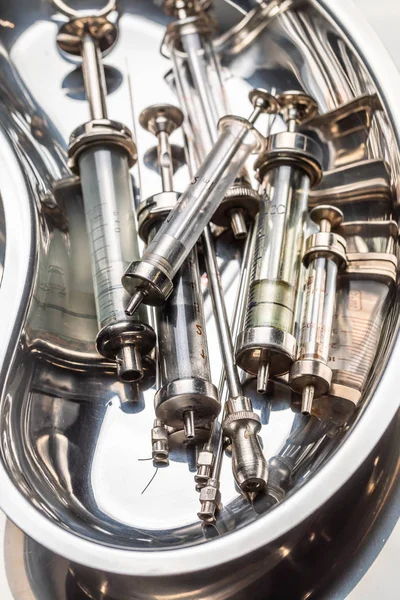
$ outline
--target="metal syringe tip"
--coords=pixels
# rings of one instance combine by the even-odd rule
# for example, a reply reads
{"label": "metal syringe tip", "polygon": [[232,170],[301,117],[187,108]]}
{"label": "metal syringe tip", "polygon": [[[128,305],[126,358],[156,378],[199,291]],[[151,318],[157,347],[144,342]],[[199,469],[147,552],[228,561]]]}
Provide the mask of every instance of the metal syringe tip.
{"label": "metal syringe tip", "polygon": [[269,376],[269,362],[265,361],[261,361],[259,367],[257,377],[257,393],[263,394],[267,392],[267,388]]}
{"label": "metal syringe tip", "polygon": [[117,368],[117,373],[120,380],[124,382],[137,382],[141,380],[143,376],[142,359],[140,352],[134,345],[124,345],[116,356]]}
{"label": "metal syringe tip", "polygon": [[231,226],[235,239],[244,239],[247,235],[247,228],[245,219],[243,214],[243,210],[239,209],[237,210],[233,210],[230,215]]}
{"label": "metal syringe tip", "polygon": [[143,300],[145,296],[145,294],[144,290],[137,290],[131,298],[125,310],[125,312],[128,316],[132,316],[134,313],[139,307]]}
{"label": "metal syringe tip", "polygon": [[200,520],[206,523],[212,524],[216,522],[215,512],[217,508],[214,502],[209,501],[201,502],[201,508],[197,515]]}
{"label": "metal syringe tip", "polygon": [[312,408],[314,396],[314,391],[315,393],[314,387],[310,385],[308,385],[303,389],[302,396],[302,402],[301,411],[303,415],[310,416]]}
{"label": "metal syringe tip", "polygon": [[184,420],[184,426],[185,434],[187,439],[193,439],[195,436],[195,431],[194,412],[193,410],[189,410],[185,412],[183,416]]}
{"label": "metal syringe tip", "polygon": [[215,523],[216,519],[216,513],[221,504],[221,494],[219,488],[219,479],[210,478],[207,483],[207,484],[200,492],[200,499],[201,507],[198,513],[199,519],[206,523]]}

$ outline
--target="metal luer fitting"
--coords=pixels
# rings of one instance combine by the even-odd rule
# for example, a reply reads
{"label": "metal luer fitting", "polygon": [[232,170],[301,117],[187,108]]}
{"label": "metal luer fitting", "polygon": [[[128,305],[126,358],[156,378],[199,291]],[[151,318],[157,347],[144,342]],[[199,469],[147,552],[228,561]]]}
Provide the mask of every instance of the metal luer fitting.
{"label": "metal luer fitting", "polygon": [[152,455],[153,461],[155,465],[169,465],[169,452],[168,435],[168,431],[165,425],[159,420],[155,418],[153,426],[151,435],[152,443]]}
{"label": "metal luer fitting", "polygon": [[261,428],[261,424],[260,419],[257,414],[252,411],[252,407],[250,399],[243,396],[237,398],[231,399],[227,402],[227,416],[223,423],[223,433],[231,440],[232,446],[232,467],[235,480],[239,487],[245,492],[256,492],[266,487],[268,477],[268,466],[262,451],[259,440],[257,435]]}
{"label": "metal luer fitting", "polygon": [[68,152],[68,165],[73,173],[79,174],[79,163],[78,159],[81,153],[91,147],[98,145],[110,145],[117,146],[125,150],[128,156],[129,164],[131,168],[137,161],[137,150],[130,131],[126,126],[119,122],[103,118],[101,119],[94,119],[77,127],[73,132],[70,137]]}
{"label": "metal luer fitting", "polygon": [[209,445],[207,445],[199,452],[197,460],[197,472],[194,477],[196,484],[196,490],[199,491],[206,486],[208,481],[211,476],[214,460],[213,448]]}
{"label": "metal luer fitting", "polygon": [[[261,198],[257,191],[252,188],[249,182],[241,180],[238,178],[226,193],[224,198],[213,216],[212,221],[215,224],[222,227],[231,227],[235,238],[240,239],[247,236],[246,222],[251,221],[259,211]],[[244,228],[241,222],[244,221]]]}
{"label": "metal luer fitting", "polygon": [[210,524],[216,521],[215,514],[221,504],[221,494],[219,488],[219,479],[209,479],[207,485],[200,490],[200,497],[201,507],[198,516],[202,521]]}

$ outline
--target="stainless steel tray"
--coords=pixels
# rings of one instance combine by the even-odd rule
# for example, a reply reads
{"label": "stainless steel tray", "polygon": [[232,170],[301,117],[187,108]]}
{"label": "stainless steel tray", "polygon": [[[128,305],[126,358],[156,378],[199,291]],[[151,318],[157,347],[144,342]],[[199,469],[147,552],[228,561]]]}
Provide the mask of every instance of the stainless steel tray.
{"label": "stainless steel tray", "polygon": [[[49,559],[56,572],[67,574],[69,599],[84,590],[94,598],[266,598],[310,598],[331,579],[333,561],[339,573],[356,541],[372,525],[383,494],[390,489],[398,448],[397,421],[391,422],[400,403],[394,392],[400,350],[396,343],[398,302],[392,302],[360,411],[343,427],[299,415],[285,381],[271,382],[267,401],[256,394],[253,379],[244,386],[263,422],[262,441],[267,460],[281,453],[289,445],[297,462],[280,505],[271,508],[271,498],[263,495],[251,506],[238,492],[233,483],[229,457],[225,457],[222,478],[223,509],[216,527],[204,527],[197,521],[198,497],[193,484],[193,456],[182,451],[174,453],[169,468],[160,470],[145,490],[154,473],[151,459],[150,430],[152,425],[154,388],[139,390],[117,382],[113,368],[98,358],[93,343],[97,330],[88,250],[80,191],[66,167],[66,144],[71,131],[87,118],[80,69],[59,56],[55,41],[59,21],[49,2],[20,0],[2,5],[2,17],[15,27],[3,26],[3,51],[0,57],[0,189],[3,213],[0,225],[5,257],[0,293],[1,435],[0,506],[31,539],[33,555],[44,559],[31,568],[45,575]],[[362,121],[351,140],[325,146],[325,168],[363,158],[384,158],[390,167],[393,198],[399,170],[397,132],[395,125],[400,78],[376,40],[371,48],[369,31],[341,1],[329,7],[323,2],[282,3],[282,14],[270,19],[273,10],[253,2],[215,2],[222,29],[219,44],[233,114],[247,115],[246,91],[255,85],[277,90],[304,89],[315,97],[324,113],[365,94],[378,94],[383,110],[373,118],[368,139]],[[164,78],[171,65],[158,53],[167,21],[158,7],[149,1],[121,1],[120,40],[108,59],[109,112],[135,130],[140,159],[133,173],[137,201],[160,190],[159,176],[144,164],[145,153],[153,144],[153,138],[136,126],[139,111],[155,101],[177,102]],[[228,308],[232,308],[238,277],[241,249],[226,233],[218,239],[218,252]],[[206,309],[213,378],[217,383],[221,366],[211,304],[206,293]],[[349,204],[348,211],[354,221],[370,217],[364,203]],[[338,519],[352,541],[347,548],[340,547]],[[49,583],[49,591],[35,592],[40,600],[62,598]],[[177,175],[177,186],[183,190],[188,176],[183,167]],[[375,219],[387,218],[387,208],[374,204]],[[305,569],[315,559],[319,565],[318,580]],[[246,11],[258,9],[253,19],[238,25]]]}

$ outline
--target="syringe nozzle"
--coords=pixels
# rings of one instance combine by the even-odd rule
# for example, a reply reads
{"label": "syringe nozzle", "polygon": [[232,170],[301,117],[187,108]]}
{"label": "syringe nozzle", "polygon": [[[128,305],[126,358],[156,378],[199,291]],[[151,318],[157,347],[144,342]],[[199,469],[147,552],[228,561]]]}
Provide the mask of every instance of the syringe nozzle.
{"label": "syringe nozzle", "polygon": [[259,417],[253,411],[250,399],[243,397],[228,400],[228,415],[223,424],[223,432],[231,440],[232,450],[232,469],[237,485],[245,492],[257,492],[266,487],[268,476],[268,466],[266,461],[257,435],[261,427],[261,423]]}
{"label": "syringe nozzle", "polygon": [[184,416],[184,426],[185,434],[187,439],[193,439],[195,436],[195,431],[194,412],[193,410],[189,410],[184,413],[183,418]]}
{"label": "syringe nozzle", "polygon": [[257,377],[257,392],[261,394],[266,393],[267,389],[269,374],[269,361],[260,361]]}
{"label": "syringe nozzle", "polygon": [[302,396],[302,403],[301,410],[303,415],[310,416],[312,408],[314,396],[314,392],[315,392],[314,388],[312,385],[308,385],[303,389]]}
{"label": "syringe nozzle", "polygon": [[128,316],[132,316],[134,313],[139,307],[142,302],[145,295],[144,289],[143,291],[139,289],[134,293],[125,310],[125,312]]}
{"label": "syringe nozzle", "polygon": [[124,345],[116,356],[118,378],[124,382],[137,382],[141,380],[143,376],[142,359],[139,350],[133,345]]}
{"label": "syringe nozzle", "polygon": [[230,215],[231,226],[235,239],[244,239],[247,235],[247,229],[246,222],[244,217],[243,210],[239,209],[232,211]]}

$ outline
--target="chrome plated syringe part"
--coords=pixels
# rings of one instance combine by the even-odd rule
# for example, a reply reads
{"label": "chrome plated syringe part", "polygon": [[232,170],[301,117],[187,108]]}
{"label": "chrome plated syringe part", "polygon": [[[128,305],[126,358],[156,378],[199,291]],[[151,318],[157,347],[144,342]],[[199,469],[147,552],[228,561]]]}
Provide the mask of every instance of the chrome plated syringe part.
{"label": "chrome plated syringe part", "polygon": [[164,421],[168,426],[180,429],[183,425],[188,437],[194,437],[193,430],[197,427],[205,427],[209,426],[211,421],[217,416],[220,410],[220,406],[217,389],[211,382],[199,377],[192,377],[194,378],[180,379],[166,384],[156,393],[154,401],[157,417]]}
{"label": "chrome plated syringe part", "polygon": [[165,13],[170,16],[175,16],[179,18],[184,18],[183,13],[187,16],[192,16],[202,12],[206,10],[211,6],[212,0],[163,0],[163,8]]}
{"label": "chrome plated syringe part", "polygon": [[155,419],[153,425],[151,434],[152,446],[152,455],[153,461],[156,466],[169,464],[169,450],[168,431],[166,426],[159,419]]}
{"label": "chrome plated syringe part", "polygon": [[[223,296],[214,246],[210,230],[207,226],[204,233],[204,255],[219,339],[229,397],[225,405],[224,414],[224,420],[222,426],[223,433],[231,439],[232,451],[232,469],[234,477],[239,487],[244,491],[256,491],[265,487],[268,476],[268,470],[267,463],[263,454],[257,434],[261,426],[258,416],[253,412],[251,400],[243,396],[238,370],[234,361],[233,344]],[[216,461],[213,470],[217,474],[219,468]],[[219,464],[222,456],[217,452]]]}
{"label": "chrome plated syringe part", "polygon": [[199,497],[201,505],[198,515],[199,519],[206,523],[215,523],[215,514],[221,504],[221,496],[219,479],[210,478],[205,486],[201,488]]}
{"label": "chrome plated syringe part", "polygon": [[256,162],[257,176],[266,192],[260,209],[258,237],[253,262],[253,270],[244,329],[238,336],[236,344],[236,362],[243,370],[257,376],[257,388],[260,393],[266,393],[268,376],[287,373],[296,356],[295,318],[302,249],[306,221],[308,189],[320,180],[322,155],[320,148],[312,139],[295,131],[296,124],[312,115],[316,108],[315,101],[303,93],[289,92],[277,96],[281,112],[288,122],[288,131],[267,137],[266,149]]}
{"label": "chrome plated syringe part", "polygon": [[[207,485],[219,489],[219,483],[221,472],[225,437],[222,426],[218,427],[217,421],[215,421],[207,443],[199,454],[197,464],[198,468],[195,478],[197,492]],[[249,282],[250,264],[255,242],[255,231],[256,223],[252,223],[250,233],[245,245],[240,273],[240,280],[232,313],[232,319],[231,328],[232,336],[236,336],[242,327],[245,299]],[[200,497],[201,506],[198,517],[208,523],[215,521],[219,502],[219,497],[211,492],[207,496]],[[227,410],[228,392],[224,369],[221,375],[219,388],[221,399],[224,403],[221,422],[224,422]]]}
{"label": "chrome plated syringe part", "polygon": [[196,490],[199,491],[206,485],[210,477],[214,462],[214,449],[212,444],[207,443],[199,453],[197,460],[197,472],[194,477],[196,484]]}
{"label": "chrome plated syringe part", "polygon": [[300,349],[298,358],[291,368],[289,378],[290,386],[295,392],[302,393],[302,414],[310,414],[314,397],[318,397],[328,392],[332,377],[332,372],[328,364],[330,342],[334,313],[338,269],[346,265],[346,243],[343,237],[330,231],[339,226],[343,218],[342,212],[336,207],[325,205],[321,205],[314,208],[310,213],[311,218],[319,225],[320,231],[310,236],[307,240],[303,262],[308,269],[305,286],[306,292],[306,302],[304,316],[304,321],[302,325]]}
{"label": "chrome plated syringe part", "polygon": [[163,192],[169,192],[173,190],[173,183],[172,178],[173,174],[172,167],[172,158],[168,138],[174,131],[182,125],[183,119],[183,114],[180,109],[172,105],[164,104],[160,105],[154,105],[149,107],[142,111],[139,118],[140,125],[158,138],[158,161],[162,178]]}
{"label": "chrome plated syringe part", "polygon": [[261,423],[257,414],[253,412],[251,401],[242,395],[241,397],[230,399],[227,404],[227,416],[223,423],[223,433],[231,440],[232,448],[232,467],[235,479],[240,488],[245,492],[257,492],[265,487],[268,477],[268,467],[257,439],[257,435],[261,428]]}
{"label": "chrome plated syringe part", "polygon": [[262,90],[254,90],[248,95],[255,109],[247,120],[242,118],[229,116],[220,121],[221,134],[217,142],[189,186],[183,194],[157,234],[143,254],[142,260],[133,262],[122,279],[125,289],[131,294],[132,299],[127,308],[127,314],[132,314],[142,302],[157,306],[162,305],[174,289],[172,281],[183,262],[199,238],[203,230],[250,153],[259,150],[263,145],[263,138],[253,125],[262,112],[270,112],[274,104],[269,93]]}
{"label": "chrome plated syringe part", "polygon": [[[127,317],[124,310],[126,295],[119,279],[127,265],[127,256],[139,255],[134,215],[132,211],[133,201],[129,167],[135,163],[137,158],[136,148],[130,130],[122,124],[108,119],[107,114],[105,77],[101,57],[113,47],[117,38],[117,29],[105,16],[98,15],[77,16],[61,27],[57,40],[60,49],[70,55],[82,57],[85,89],[90,111],[91,120],[76,129],[71,135],[69,147],[69,166],[81,179],[86,220],[92,259],[92,268],[97,314],[100,330],[96,340],[97,351],[103,356],[116,362],[118,377],[125,382],[140,381],[144,372],[142,360],[155,346],[155,334],[142,310],[140,320]],[[128,232],[126,236],[121,230],[121,220]]]}
{"label": "chrome plated syringe part", "polygon": [[[159,340],[160,378],[160,387],[155,396],[155,407],[157,418],[168,426],[178,430],[184,429],[187,439],[195,439],[197,429],[209,428],[212,420],[218,415],[220,408],[217,389],[211,382],[200,282],[196,251],[192,250],[177,275],[173,292],[163,307],[159,307],[156,311],[157,327]],[[173,184],[171,147],[169,141],[169,135],[182,124],[184,114],[177,108],[170,105],[157,105],[144,109],[139,118],[140,125],[157,136],[159,162],[163,173],[162,180],[163,191],[142,204],[139,211],[140,230],[147,243],[149,234],[154,235],[173,207],[170,202],[177,202],[178,195],[171,191]]]}
{"label": "chrome plated syringe part", "polygon": [[258,192],[253,189],[247,177],[243,176],[239,176],[235,180],[233,184],[228,190],[218,208],[214,214],[212,220],[213,224],[223,227],[231,227],[235,238],[240,239],[246,237],[247,233],[247,227],[242,225],[248,220],[253,220],[259,210],[261,198]]}

